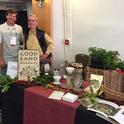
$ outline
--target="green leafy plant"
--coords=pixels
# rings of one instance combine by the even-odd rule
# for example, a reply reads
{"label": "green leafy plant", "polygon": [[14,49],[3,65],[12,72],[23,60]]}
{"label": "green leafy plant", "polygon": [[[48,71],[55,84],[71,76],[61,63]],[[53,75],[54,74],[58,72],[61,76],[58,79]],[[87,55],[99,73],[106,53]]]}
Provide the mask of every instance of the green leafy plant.
{"label": "green leafy plant", "polygon": [[118,57],[119,55],[118,51],[111,51],[111,50],[109,51],[105,49],[95,47],[91,47],[89,48],[90,62],[90,67],[94,68],[103,69],[116,69],[118,64],[118,59],[119,61]]}
{"label": "green leafy plant", "polygon": [[103,58],[105,58],[106,52],[106,50],[99,48],[95,47],[91,47],[89,48],[90,62],[90,67],[95,68],[102,69],[105,67],[103,66],[104,64]]}
{"label": "green leafy plant", "polygon": [[118,58],[119,54],[118,51],[107,51],[105,58],[103,60],[105,64],[104,67],[106,69],[116,69],[117,68],[119,59]]}
{"label": "green leafy plant", "polygon": [[6,93],[9,89],[10,88],[12,83],[13,83],[13,79],[9,76],[8,75],[4,76],[5,75],[0,75],[0,92],[2,93]]}
{"label": "green leafy plant", "polygon": [[41,75],[43,76],[38,76],[35,78],[33,78],[32,82],[35,84],[43,86],[45,86],[50,83],[54,81],[54,79],[52,75]]}
{"label": "green leafy plant", "polygon": [[124,71],[124,61],[120,60],[118,63],[118,64],[117,68],[121,70],[122,71]]}
{"label": "green leafy plant", "polygon": [[95,103],[96,101],[97,95],[92,93],[85,93],[83,96],[83,98],[88,98],[86,99],[90,100],[91,103]]}

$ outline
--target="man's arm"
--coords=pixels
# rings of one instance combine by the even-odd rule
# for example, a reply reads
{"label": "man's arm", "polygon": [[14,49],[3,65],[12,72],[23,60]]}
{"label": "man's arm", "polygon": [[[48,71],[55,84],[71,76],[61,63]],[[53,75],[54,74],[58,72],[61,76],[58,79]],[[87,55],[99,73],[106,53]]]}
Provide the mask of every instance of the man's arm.
{"label": "man's arm", "polygon": [[52,39],[49,35],[45,33],[45,39],[47,43],[48,46],[47,47],[46,53],[48,54],[53,52],[54,48],[54,43]]}
{"label": "man's arm", "polygon": [[0,67],[4,67],[5,61],[4,63],[3,54],[3,47],[2,40],[1,31],[1,27],[0,29]]}
{"label": "man's arm", "polygon": [[24,49],[25,45],[25,42],[24,35],[22,27],[21,26],[20,37],[20,48],[23,49]]}
{"label": "man's arm", "polygon": [[45,34],[44,38],[45,36],[45,40],[47,44],[47,49],[43,55],[42,54],[41,59],[43,59],[43,60],[47,58],[49,55],[49,54],[53,52],[54,48],[54,43],[51,37],[46,33]]}
{"label": "man's arm", "polygon": [[0,67],[3,67],[5,63],[4,62],[3,56],[2,43],[0,43]]}

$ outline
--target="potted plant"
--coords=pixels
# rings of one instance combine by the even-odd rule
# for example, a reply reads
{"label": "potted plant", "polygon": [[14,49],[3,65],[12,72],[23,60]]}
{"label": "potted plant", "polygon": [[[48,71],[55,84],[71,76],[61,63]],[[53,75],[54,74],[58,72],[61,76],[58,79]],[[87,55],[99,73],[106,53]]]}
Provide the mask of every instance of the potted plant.
{"label": "potted plant", "polygon": [[100,48],[94,47],[90,47],[89,49],[90,63],[90,67],[93,68],[103,69],[104,67],[104,63],[103,58],[105,58],[106,52],[106,50]]}
{"label": "potted plant", "polygon": [[122,60],[121,59],[118,63],[117,68],[121,70],[122,71],[124,71],[124,61]]}
{"label": "potted plant", "polygon": [[119,59],[118,58],[119,54],[118,51],[107,51],[105,58],[103,59],[104,63],[104,69],[109,70],[107,69],[112,69],[112,70],[117,68]]}
{"label": "potted plant", "polygon": [[105,49],[94,47],[90,47],[89,50],[90,62],[90,66],[91,68],[104,69],[116,69],[117,67],[118,59],[118,55],[119,55],[118,51],[109,51]]}

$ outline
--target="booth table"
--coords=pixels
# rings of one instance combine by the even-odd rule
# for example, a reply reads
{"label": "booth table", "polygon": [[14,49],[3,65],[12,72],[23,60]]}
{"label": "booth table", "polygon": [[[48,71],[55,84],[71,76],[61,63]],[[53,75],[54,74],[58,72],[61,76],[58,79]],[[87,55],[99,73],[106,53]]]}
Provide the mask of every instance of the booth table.
{"label": "booth table", "polygon": [[24,100],[24,90],[26,87],[26,86],[18,84],[13,84],[10,90],[6,93],[2,95],[2,124],[23,124],[23,110],[24,106],[23,108]]}
{"label": "booth table", "polygon": [[2,117],[3,123],[4,124],[92,124],[90,123],[98,124],[111,124],[111,123],[97,116],[94,112],[88,111],[87,111],[85,107],[81,106],[78,102],[73,103],[65,102],[67,101],[49,99],[48,97],[52,92],[54,90],[48,89],[44,89],[43,87],[39,86],[26,87],[26,86],[18,84],[14,84],[10,90],[10,91],[3,95]]}
{"label": "booth table", "polygon": [[46,89],[42,88],[44,87],[38,86],[35,86],[28,88],[25,90],[24,103],[24,124],[41,124],[42,121],[42,124],[74,124],[74,121],[76,113],[76,109],[79,105],[79,103],[77,102],[73,103],[65,102],[67,101],[49,99],[48,97],[52,92],[54,90]]}

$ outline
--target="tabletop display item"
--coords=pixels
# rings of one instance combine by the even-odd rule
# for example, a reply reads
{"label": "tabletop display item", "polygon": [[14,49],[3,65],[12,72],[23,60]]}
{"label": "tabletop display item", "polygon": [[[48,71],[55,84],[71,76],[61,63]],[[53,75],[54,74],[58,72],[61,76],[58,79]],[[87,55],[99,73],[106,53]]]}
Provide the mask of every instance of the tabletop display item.
{"label": "tabletop display item", "polygon": [[19,50],[18,61],[18,66],[19,64],[18,69],[18,80],[30,81],[34,79],[32,78],[39,76],[40,71],[39,73],[40,66],[39,51],[35,50]]}
{"label": "tabletop display item", "polygon": [[62,96],[63,98],[64,92],[60,91],[59,91],[53,91],[48,98],[51,99],[61,100]]}
{"label": "tabletop display item", "polygon": [[71,75],[73,73],[74,69],[73,67],[66,67],[66,70],[69,75]]}
{"label": "tabletop display item", "polygon": [[75,68],[71,67],[66,67],[67,75],[67,83],[68,87],[72,88],[73,86],[73,78],[72,74],[73,74]]}
{"label": "tabletop display item", "polygon": [[82,79],[82,69],[75,69],[74,76],[73,74],[74,78],[74,81],[73,82],[75,90],[80,90],[80,89],[82,85],[83,80]]}
{"label": "tabletop display item", "polygon": [[91,88],[92,86],[92,90],[93,94],[97,94],[97,93],[100,89],[103,84],[103,75],[101,75],[91,74],[90,78],[90,82],[89,80],[90,84],[86,89],[85,87],[85,91],[90,92],[91,92]]}
{"label": "tabletop display item", "polygon": [[117,67],[118,62],[119,58],[119,54],[118,51],[114,51],[101,48],[94,47],[90,47],[88,51],[89,53],[90,58],[90,62],[89,66],[92,68],[107,70],[110,69],[116,69]]}
{"label": "tabletop display item", "polygon": [[69,64],[71,65],[71,66],[75,68],[82,69],[83,67],[84,66],[80,63],[73,62]]}
{"label": "tabletop display item", "polygon": [[56,75],[53,77],[55,81],[54,80],[54,84],[61,84],[60,80],[61,78],[61,76],[57,75]]}
{"label": "tabletop display item", "polygon": [[105,96],[105,98],[112,101],[115,101],[119,104],[124,104],[124,82],[123,84],[124,80],[124,72],[123,72],[119,70],[108,70],[104,71],[104,82],[103,89]]}
{"label": "tabletop display item", "polygon": [[104,117],[110,119],[115,120],[113,121],[120,123],[118,124],[123,124],[124,120],[124,106],[119,106],[116,104],[112,102],[100,99],[96,99],[98,100],[91,106],[87,108],[87,110],[97,112],[95,113],[99,114]]}
{"label": "tabletop display item", "polygon": [[73,94],[68,92],[68,93],[63,96],[62,99],[66,101],[74,103],[72,102],[74,102],[78,99],[78,95]]}
{"label": "tabletop display item", "polygon": [[81,67],[80,68],[78,67],[79,68],[75,67],[77,68],[71,66],[72,65],[68,64],[69,65],[64,67],[66,72],[65,71],[64,75],[61,75],[61,71],[60,67],[58,70],[57,67],[54,71],[54,76],[53,74],[54,82],[51,82],[48,86],[47,84],[47,88],[49,88],[59,91],[57,90],[64,91],[65,93],[69,92],[73,93],[79,96],[81,96],[81,93],[82,95],[84,89],[83,85],[82,74],[82,66],[79,62],[79,64],[76,63],[72,63],[74,64],[73,66],[76,64],[77,67],[77,65]]}

